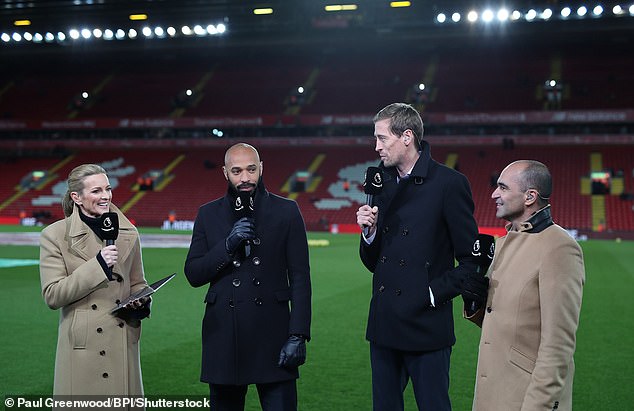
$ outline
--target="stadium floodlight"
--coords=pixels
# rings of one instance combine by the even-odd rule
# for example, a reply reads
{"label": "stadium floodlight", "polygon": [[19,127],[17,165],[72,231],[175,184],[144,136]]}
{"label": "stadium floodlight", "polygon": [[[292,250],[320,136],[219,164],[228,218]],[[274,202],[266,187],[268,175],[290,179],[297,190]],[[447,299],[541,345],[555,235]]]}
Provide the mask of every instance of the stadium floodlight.
{"label": "stadium floodlight", "polygon": [[439,13],[436,18],[437,22],[442,24],[443,23],[446,21],[446,15],[443,13]]}
{"label": "stadium floodlight", "polygon": [[621,6],[619,5],[615,5],[612,10],[612,11],[614,15],[618,15],[623,13],[623,10]]}
{"label": "stadium floodlight", "polygon": [[150,37],[152,35],[152,31],[150,27],[145,26],[142,30],[142,34],[146,37]]}
{"label": "stadium floodlight", "polygon": [[95,28],[92,33],[95,38],[101,38],[103,34],[102,30],[98,29],[100,28]]}
{"label": "stadium floodlight", "polygon": [[60,31],[60,32],[57,33],[57,40],[60,42],[62,42],[66,40],[66,34]]}
{"label": "stadium floodlight", "polygon": [[634,15],[634,4],[632,4],[628,9],[628,10],[630,14],[630,15]]}
{"label": "stadium floodlight", "polygon": [[426,87],[424,83],[420,83],[419,85],[418,83],[418,88],[420,91],[424,91]]}
{"label": "stadium floodlight", "polygon": [[206,29],[207,33],[211,35],[213,35],[217,34],[217,30],[215,26],[211,24],[209,24]]}
{"label": "stadium floodlight", "polygon": [[207,31],[200,25],[196,25],[193,30],[195,34],[199,36],[203,36],[207,34]]}
{"label": "stadium floodlight", "polygon": [[184,35],[188,36],[192,34],[192,31],[189,26],[185,25],[186,26],[182,26],[181,31]]}
{"label": "stadium floodlight", "polygon": [[125,38],[125,31],[122,29],[117,29],[117,30],[115,34],[116,39],[121,40]]}
{"label": "stadium floodlight", "polygon": [[507,9],[501,8],[503,9],[499,9],[497,13],[497,17],[498,21],[503,22],[507,21],[509,18],[509,12]]}
{"label": "stadium floodlight", "polygon": [[553,14],[552,10],[548,8],[542,12],[541,17],[543,20],[547,20],[551,18]]}
{"label": "stadium floodlight", "polygon": [[598,5],[594,7],[593,11],[593,15],[598,17],[602,15],[604,10],[602,9],[604,8],[600,5]]}
{"label": "stadium floodlight", "polygon": [[297,88],[297,92],[300,94],[303,94],[305,90],[304,87],[300,86]]}
{"label": "stadium floodlight", "polygon": [[90,39],[92,35],[92,32],[88,29],[85,28],[81,30],[81,36],[85,39]]}
{"label": "stadium floodlight", "polygon": [[13,41],[18,42],[20,42],[22,40],[22,36],[19,33],[15,32],[14,32],[11,37],[12,37]]}
{"label": "stadium floodlight", "polygon": [[478,17],[478,13],[475,11],[473,10],[469,12],[467,16],[467,20],[472,23],[477,21]]}
{"label": "stadium floodlight", "polygon": [[526,18],[527,21],[531,21],[535,19],[537,17],[537,13],[536,10],[532,9],[530,9],[526,14],[525,18]]}
{"label": "stadium floodlight", "polygon": [[45,41],[47,42],[51,42],[55,40],[55,36],[50,32],[47,32],[45,35]]}
{"label": "stadium floodlight", "polygon": [[193,91],[191,89],[187,89],[185,92],[185,93],[187,96],[191,96],[193,95]]}
{"label": "stadium floodlight", "polygon": [[0,39],[6,43],[10,41],[11,40],[11,36],[10,35],[6,33],[2,33],[2,36],[1,34]]}
{"label": "stadium floodlight", "polygon": [[88,92],[85,91],[81,93],[82,98],[84,99],[88,99],[89,95]]}
{"label": "stadium floodlight", "polygon": [[154,30],[154,34],[159,37],[163,37],[165,36],[165,32],[163,28],[159,26],[156,26]]}
{"label": "stadium floodlight", "polygon": [[103,38],[106,40],[112,40],[114,36],[114,34],[112,30],[111,29],[107,29],[104,31]]}
{"label": "stadium floodlight", "polygon": [[514,10],[511,14],[511,20],[515,21],[519,20],[522,16],[521,12],[518,10]]}
{"label": "stadium floodlight", "polygon": [[174,37],[176,34],[176,29],[173,27],[171,26],[166,29],[167,33],[170,37]]}
{"label": "stadium floodlight", "polygon": [[30,32],[26,32],[23,34],[23,38],[27,41],[31,41],[33,38],[33,37]]}
{"label": "stadium floodlight", "polygon": [[217,32],[220,34],[222,34],[226,32],[226,25],[222,23],[220,23],[216,25]]}
{"label": "stadium floodlight", "polygon": [[136,30],[134,29],[130,29],[128,32],[128,36],[130,39],[134,39],[136,38],[138,34]]}
{"label": "stadium floodlight", "polygon": [[561,10],[560,14],[562,17],[563,18],[568,18],[570,15],[572,11],[571,11],[570,7],[565,7]]}
{"label": "stadium floodlight", "polygon": [[37,43],[39,43],[43,41],[43,37],[42,34],[38,33],[35,33],[34,36],[33,41]]}
{"label": "stadium floodlight", "polygon": [[492,21],[494,17],[493,11],[489,9],[486,9],[482,14],[482,20],[486,23],[488,23]]}
{"label": "stadium floodlight", "polygon": [[72,29],[69,31],[69,35],[71,39],[75,40],[79,39],[80,35],[80,32],[76,29]]}
{"label": "stadium floodlight", "polygon": [[453,22],[457,23],[458,22],[461,20],[461,16],[460,13],[456,12],[454,13],[453,13],[451,18]]}
{"label": "stadium floodlight", "polygon": [[581,17],[585,16],[587,13],[587,8],[584,6],[582,6],[577,9],[577,15]]}

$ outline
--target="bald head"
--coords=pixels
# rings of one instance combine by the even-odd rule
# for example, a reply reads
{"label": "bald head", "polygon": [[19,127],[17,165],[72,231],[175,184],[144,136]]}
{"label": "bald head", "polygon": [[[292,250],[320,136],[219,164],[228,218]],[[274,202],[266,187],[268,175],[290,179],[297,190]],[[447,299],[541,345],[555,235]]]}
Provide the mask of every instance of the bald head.
{"label": "bald head", "polygon": [[254,191],[262,174],[262,163],[260,159],[258,151],[251,145],[244,143],[239,143],[232,146],[226,151],[223,169],[224,176],[237,191]]}

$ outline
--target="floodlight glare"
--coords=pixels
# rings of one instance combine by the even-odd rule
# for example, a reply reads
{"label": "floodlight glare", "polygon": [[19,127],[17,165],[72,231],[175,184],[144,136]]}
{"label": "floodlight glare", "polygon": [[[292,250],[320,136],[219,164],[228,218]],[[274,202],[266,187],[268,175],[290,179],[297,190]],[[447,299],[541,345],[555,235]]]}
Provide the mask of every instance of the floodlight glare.
{"label": "floodlight glare", "polygon": [[91,31],[88,29],[83,28],[81,32],[81,36],[85,39],[89,39],[92,35]]}
{"label": "floodlight glare", "polygon": [[550,87],[555,87],[557,84],[556,80],[550,80],[548,83]]}
{"label": "floodlight glare", "polygon": [[630,15],[634,15],[634,4],[632,4],[628,9],[628,10],[630,14]]}
{"label": "floodlight glare", "polygon": [[34,42],[39,43],[42,41],[43,41],[43,36],[39,33],[35,33],[33,40]]}
{"label": "floodlight glare", "polygon": [[509,18],[509,11],[506,9],[500,9],[497,14],[497,19],[501,22],[507,21]]}
{"label": "floodlight glare", "polygon": [[562,9],[560,13],[563,18],[567,18],[569,17],[571,13],[571,9],[568,7],[566,7]]}
{"label": "floodlight glare", "polygon": [[593,10],[593,14],[596,16],[600,16],[603,12],[603,7],[600,5],[596,5]]}
{"label": "floodlight glare", "polygon": [[420,83],[418,86],[418,89],[421,91],[423,91],[425,88],[426,87],[424,83]]}
{"label": "floodlight glare", "polygon": [[16,42],[20,42],[22,40],[22,36],[19,33],[15,32],[14,32],[12,36],[12,39]]}
{"label": "floodlight glare", "polygon": [[192,31],[189,26],[182,26],[181,31],[184,35],[188,35],[187,36],[192,34]]}
{"label": "floodlight glare", "polygon": [[48,32],[45,35],[45,41],[50,42],[54,41],[55,37],[52,33]]}
{"label": "floodlight glare", "polygon": [[468,21],[473,23],[473,22],[477,21],[478,17],[478,13],[477,12],[472,10],[472,11],[469,12],[467,16]]}
{"label": "floodlight glare", "polygon": [[615,5],[612,10],[613,14],[617,15],[622,13],[623,11],[622,7],[619,5]]}
{"label": "floodlight glare", "polygon": [[547,8],[542,13],[541,17],[543,20],[547,20],[551,18],[553,13],[551,9]]}
{"label": "floodlight glare", "polygon": [[192,96],[193,92],[191,89],[187,89],[185,93],[188,96]]}
{"label": "floodlight glare", "polygon": [[106,29],[104,32],[103,37],[105,40],[109,40],[113,39],[114,35],[113,31],[109,29]]}
{"label": "floodlight glare", "polygon": [[88,92],[84,91],[81,95],[83,99],[87,99],[89,95]]}
{"label": "floodlight glare", "polygon": [[95,38],[101,38],[103,34],[102,30],[101,30],[97,28],[95,29],[94,29],[92,33]]}
{"label": "floodlight glare", "polygon": [[148,27],[147,26],[142,29],[142,34],[146,37],[150,37],[152,34],[152,30]]}
{"label": "floodlight glare", "polygon": [[530,9],[526,14],[525,18],[526,18],[527,21],[531,21],[535,19],[537,17],[537,13],[534,9]]}
{"label": "floodlight glare", "polygon": [[165,32],[163,28],[159,26],[157,26],[154,30],[154,34],[159,37],[163,37],[165,34]]}
{"label": "floodlight glare", "polygon": [[10,41],[11,39],[11,37],[6,33],[2,33],[1,37],[0,35],[1,40],[5,42],[5,43]]}
{"label": "floodlight glare", "polygon": [[587,8],[584,6],[582,6],[577,9],[577,14],[581,17],[585,16],[587,13]]}
{"label": "floodlight glare", "polygon": [[300,86],[299,86],[297,90],[299,94],[303,94],[305,90],[304,91],[304,87]]}
{"label": "floodlight glare", "polygon": [[121,40],[125,38],[125,34],[124,30],[120,29],[118,29],[115,34],[116,39]]}
{"label": "floodlight glare", "polygon": [[489,9],[486,9],[482,14],[482,20],[487,23],[488,23],[492,21],[494,16],[493,11]]}
{"label": "floodlight glare", "polygon": [[453,13],[451,18],[453,22],[459,22],[461,20],[461,16],[460,13],[454,12],[456,13]]}
{"label": "floodlight glare", "polygon": [[215,26],[211,24],[207,26],[206,30],[208,34],[213,35],[217,34],[218,32]]}
{"label": "floodlight glare", "polygon": [[29,32],[25,32],[23,35],[24,39],[27,41],[31,41],[33,37]]}
{"label": "floodlight glare", "polygon": [[204,35],[207,33],[205,29],[201,26],[200,25],[196,25],[194,28],[194,33],[199,36],[203,36]]}
{"label": "floodlight glare", "polygon": [[216,28],[218,33],[221,34],[225,33],[226,29],[226,28],[225,24],[221,23],[216,26]]}
{"label": "floodlight glare", "polygon": [[138,34],[136,30],[134,29],[130,29],[128,32],[128,37],[132,39],[136,38]]}
{"label": "floodlight glare", "polygon": [[521,12],[517,10],[514,10],[511,15],[511,20],[516,21],[520,19],[521,17]]}
{"label": "floodlight glare", "polygon": [[58,32],[57,35],[57,40],[61,42],[66,40],[66,34],[62,32]]}
{"label": "floodlight glare", "polygon": [[439,15],[438,13],[436,20],[440,23],[444,23],[446,20],[446,15],[444,13],[440,13]]}
{"label": "floodlight glare", "polygon": [[71,29],[69,32],[69,35],[71,39],[76,40],[80,37],[80,35],[79,31],[75,29]]}

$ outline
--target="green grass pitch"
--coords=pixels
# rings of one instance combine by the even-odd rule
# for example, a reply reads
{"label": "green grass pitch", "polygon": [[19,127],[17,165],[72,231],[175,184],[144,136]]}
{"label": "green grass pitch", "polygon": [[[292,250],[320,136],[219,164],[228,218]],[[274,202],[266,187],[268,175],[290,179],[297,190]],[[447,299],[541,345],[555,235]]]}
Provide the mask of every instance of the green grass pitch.
{"label": "green grass pitch", "polygon": [[[308,344],[308,361],[302,368],[299,383],[299,409],[310,411],[371,410],[371,395],[368,344],[364,338],[370,292],[371,276],[358,261],[358,236],[311,233],[309,238],[330,240],[330,246],[310,248],[313,289],[313,313],[312,340]],[[631,410],[634,403],[634,390],[629,386],[634,376],[634,311],[631,297],[634,290],[634,242],[596,241],[583,242],[587,275],[575,359],[574,408],[578,410]],[[143,251],[147,279],[151,282],[174,271],[180,274],[154,297],[152,318],[145,320],[141,342],[144,384],[147,395],[208,395],[207,386],[199,381],[201,341],[200,334],[205,288],[195,289],[189,286],[182,272],[187,249],[147,249]],[[51,394],[52,388],[58,313],[47,308],[41,297],[38,266],[0,268],[0,307],[1,313],[0,394]],[[457,342],[453,349],[451,364],[451,398],[454,410],[470,410],[473,391],[479,329],[461,317],[461,299],[454,304]],[[31,246],[0,246],[0,258],[38,259],[38,248]],[[255,390],[249,390],[246,410],[260,410]],[[417,409],[410,388],[406,392],[406,410]]]}

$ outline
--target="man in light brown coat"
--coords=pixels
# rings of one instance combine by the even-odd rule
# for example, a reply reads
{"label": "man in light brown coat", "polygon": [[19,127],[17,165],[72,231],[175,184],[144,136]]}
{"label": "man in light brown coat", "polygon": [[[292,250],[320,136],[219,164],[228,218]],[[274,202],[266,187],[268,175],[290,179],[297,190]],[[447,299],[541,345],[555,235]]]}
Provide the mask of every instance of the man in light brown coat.
{"label": "man in light brown coat", "polygon": [[578,325],[585,274],[582,251],[577,243],[564,229],[553,223],[548,202],[552,189],[551,175],[544,164],[530,160],[520,160],[510,164],[502,172],[492,195],[497,207],[497,217],[508,221],[507,234],[497,240],[495,257],[489,270],[490,285],[486,305],[475,312],[465,311],[465,316],[482,327],[473,410],[484,411],[571,410],[574,369],[575,334]]}

